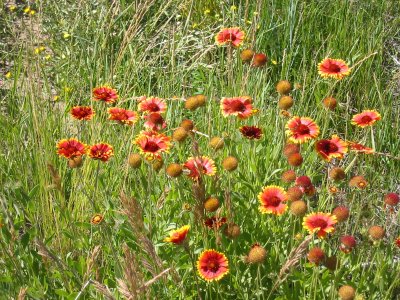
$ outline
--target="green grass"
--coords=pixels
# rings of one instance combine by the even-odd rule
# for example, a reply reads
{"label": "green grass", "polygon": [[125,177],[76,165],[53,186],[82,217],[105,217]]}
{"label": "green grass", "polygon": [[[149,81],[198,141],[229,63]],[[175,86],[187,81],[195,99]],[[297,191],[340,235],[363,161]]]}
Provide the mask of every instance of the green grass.
{"label": "green grass", "polygon": [[[18,4],[16,11],[0,10],[1,38],[2,72],[11,72],[11,78],[1,77],[1,121],[0,198],[2,206],[0,293],[6,299],[17,297],[20,289],[27,287],[28,299],[75,299],[85,285],[79,299],[100,299],[104,296],[89,279],[105,284],[115,299],[123,299],[117,282],[129,268],[138,270],[134,282],[146,282],[167,268],[175,269],[148,287],[138,298],[195,299],[198,293],[190,259],[183,249],[162,242],[170,230],[190,223],[190,248],[195,260],[203,249],[213,248],[224,253],[229,258],[230,274],[217,283],[208,284],[198,278],[201,299],[338,299],[337,289],[345,283],[354,286],[360,299],[397,299],[400,287],[399,249],[394,246],[394,239],[400,235],[398,207],[392,215],[383,208],[383,194],[392,191],[399,192],[400,161],[381,155],[358,155],[346,176],[364,175],[370,184],[365,191],[350,190],[345,182],[339,186],[341,195],[328,194],[327,171],[333,164],[347,168],[357,154],[350,153],[342,160],[329,164],[318,158],[312,142],[301,147],[305,162],[296,171],[298,175],[309,175],[318,191],[316,197],[306,198],[309,210],[329,212],[340,203],[351,208],[351,217],[346,223],[338,225],[334,235],[324,240],[313,239],[311,243],[322,247],[328,255],[337,255],[341,265],[335,272],[309,264],[305,255],[276,289],[271,290],[290,252],[298,246],[306,235],[299,218],[287,213],[280,217],[259,214],[257,196],[264,185],[282,185],[280,174],[289,167],[281,152],[286,140],[284,126],[287,120],[278,114],[276,84],[281,78],[302,85],[292,93],[296,103],[290,110],[292,115],[312,117],[320,126],[322,139],[338,133],[345,140],[360,141],[371,146],[370,129],[358,129],[350,123],[352,115],[365,109],[377,109],[383,118],[373,127],[376,151],[400,156],[398,87],[395,80],[400,68],[391,58],[397,56],[399,12],[395,1],[229,1],[98,1],[41,1],[31,6],[38,12],[30,17],[23,13],[24,4]],[[167,100],[168,108],[166,115],[168,136],[186,118],[193,120],[197,130],[209,136],[225,136],[225,147],[215,153],[208,145],[209,138],[195,134],[200,153],[214,159],[218,168],[217,179],[205,178],[206,195],[213,195],[226,202],[226,191],[230,196],[234,215],[232,221],[241,227],[242,234],[233,241],[200,225],[192,211],[182,210],[184,202],[194,207],[193,181],[184,176],[174,179],[167,177],[164,168],[157,172],[146,162],[137,170],[126,165],[129,153],[138,152],[132,141],[143,128],[141,120],[133,128],[108,122],[105,104],[91,100],[92,88],[108,83],[119,91],[120,99],[117,106],[137,110],[136,96],[149,95],[170,99],[175,96],[184,98],[201,92],[208,97],[207,105],[192,112],[184,109],[182,100]],[[86,156],[82,169],[69,169],[66,159],[58,157],[55,149],[57,141],[74,136],[90,145],[102,141],[112,144],[116,155],[106,164],[101,163],[97,175],[97,162]],[[248,47],[267,54],[270,59],[266,67],[255,69],[241,63],[238,49],[229,57],[227,49],[214,46],[214,37],[220,27],[240,26],[249,36],[241,50]],[[245,121],[222,117],[219,106],[220,98],[250,95],[259,113]],[[326,56],[345,59],[351,66],[367,58],[353,69],[350,76],[338,82],[320,79],[316,65]],[[134,227],[138,219],[129,220],[120,199],[121,191],[137,200],[143,210],[144,231]],[[191,140],[187,139],[183,144],[176,144],[164,158],[164,166],[174,162],[184,163],[193,153]],[[241,259],[256,241],[268,250],[267,260],[259,267],[246,265]],[[82,125],[70,117],[69,110],[74,105],[92,105],[97,113],[94,119]],[[260,142],[244,140],[237,129],[246,123],[262,127],[264,134]],[[350,233],[357,237],[358,246],[351,254],[345,255],[338,250],[339,236]],[[386,228],[385,240],[371,244],[367,232],[370,225],[380,225]],[[230,174],[223,170],[220,163],[228,154],[239,158],[239,168]],[[340,103],[333,113],[324,109],[321,99],[333,94]],[[90,225],[90,218],[96,213],[102,213],[106,218],[100,226]],[[47,165],[52,164],[59,175],[61,186],[58,190]],[[100,252],[91,264],[92,250],[100,245]],[[43,45],[47,49],[38,55],[33,50]],[[220,215],[227,215],[228,206],[225,202]],[[93,210],[91,198],[99,209]],[[152,244],[143,243],[144,235]]]}

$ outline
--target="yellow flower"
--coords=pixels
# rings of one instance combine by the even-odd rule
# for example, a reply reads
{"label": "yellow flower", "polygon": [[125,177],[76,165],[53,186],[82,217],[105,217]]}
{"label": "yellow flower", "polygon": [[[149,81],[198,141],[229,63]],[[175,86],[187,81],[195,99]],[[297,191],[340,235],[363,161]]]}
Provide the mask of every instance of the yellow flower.
{"label": "yellow flower", "polygon": [[14,5],[10,5],[9,8],[9,9],[12,13],[17,7]]}
{"label": "yellow flower", "polygon": [[43,46],[39,47],[38,47],[34,49],[34,52],[35,54],[39,54],[45,50],[45,47]]}
{"label": "yellow flower", "polygon": [[7,79],[11,78],[12,75],[11,72],[7,72],[5,75],[5,76]]}
{"label": "yellow flower", "polygon": [[49,54],[44,57],[47,61],[48,60],[51,59],[51,55]]}
{"label": "yellow flower", "polygon": [[29,6],[27,7],[22,11],[27,14],[31,11],[29,10],[31,10]]}
{"label": "yellow flower", "polygon": [[199,25],[197,23],[193,23],[192,27],[193,29],[197,27]]}
{"label": "yellow flower", "polygon": [[60,97],[58,95],[54,95],[53,97],[53,101],[55,101],[55,102],[59,100]]}
{"label": "yellow flower", "polygon": [[277,61],[275,60],[271,60],[271,63],[275,65],[277,65]]}
{"label": "yellow flower", "polygon": [[238,8],[234,5],[232,5],[230,8],[231,11],[234,11]]}
{"label": "yellow flower", "polygon": [[31,15],[33,15],[37,12],[34,10],[30,10],[29,13]]}
{"label": "yellow flower", "polygon": [[67,39],[71,36],[70,35],[68,32],[64,32],[63,34],[63,38],[66,39]]}
{"label": "yellow flower", "polygon": [[252,24],[252,21],[250,20],[246,20],[246,23],[250,25]]}
{"label": "yellow flower", "polygon": [[210,9],[205,9],[204,12],[205,15],[211,14],[209,13],[211,12]]}

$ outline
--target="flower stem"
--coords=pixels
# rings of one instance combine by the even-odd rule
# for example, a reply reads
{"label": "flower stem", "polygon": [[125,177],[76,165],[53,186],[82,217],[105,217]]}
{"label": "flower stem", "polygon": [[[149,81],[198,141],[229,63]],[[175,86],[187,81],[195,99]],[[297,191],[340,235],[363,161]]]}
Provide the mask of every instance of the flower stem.
{"label": "flower stem", "polygon": [[196,266],[194,258],[191,252],[189,247],[188,242],[185,242],[184,247],[185,250],[188,254],[190,258],[192,265],[192,269],[196,284],[197,291],[198,297],[199,300],[201,300],[199,285],[198,279],[196,271]]}

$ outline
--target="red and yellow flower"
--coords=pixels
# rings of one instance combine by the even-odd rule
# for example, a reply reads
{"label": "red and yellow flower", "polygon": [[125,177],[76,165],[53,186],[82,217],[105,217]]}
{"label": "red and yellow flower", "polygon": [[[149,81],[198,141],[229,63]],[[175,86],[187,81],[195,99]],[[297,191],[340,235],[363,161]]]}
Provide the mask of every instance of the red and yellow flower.
{"label": "red and yellow flower", "polygon": [[69,138],[71,139],[63,139],[58,142],[57,147],[57,154],[64,157],[68,159],[72,158],[86,154],[87,150],[87,145],[74,138]]}
{"label": "red and yellow flower", "polygon": [[218,281],[224,277],[225,275],[229,273],[228,259],[224,254],[219,252],[212,249],[202,251],[197,262],[197,269],[200,277],[209,282],[214,281]]}
{"label": "red and yellow flower", "polygon": [[138,114],[134,111],[128,110],[121,108],[113,107],[108,109],[109,116],[109,120],[114,120],[127,125],[131,126],[136,123],[138,119]]}
{"label": "red and yellow flower", "polygon": [[210,158],[205,156],[200,156],[202,157],[191,157],[185,162],[184,167],[186,170],[190,170],[188,176],[194,179],[197,179],[202,175],[212,176],[216,174],[216,169],[214,161]]}
{"label": "red and yellow flower", "polygon": [[93,215],[91,219],[91,223],[94,225],[98,225],[104,220],[104,216],[100,214],[96,214],[94,215]]}
{"label": "red and yellow flower", "polygon": [[169,237],[167,237],[163,240],[166,242],[174,243],[175,244],[182,244],[184,241],[189,231],[190,227],[189,225],[186,225],[178,229],[174,230],[169,233]]}
{"label": "red and yellow flower", "polygon": [[254,111],[252,105],[252,100],[250,97],[246,96],[240,96],[242,97],[222,98],[220,106],[222,111],[223,116],[226,117],[231,115],[239,117],[241,119],[245,119],[253,115]]}
{"label": "red and yellow flower", "polygon": [[92,107],[88,106],[76,106],[72,108],[71,107],[70,113],[72,116],[74,118],[78,120],[91,120],[95,114],[95,112]]}
{"label": "red and yellow flower", "polygon": [[301,117],[295,116],[288,121],[286,125],[286,133],[289,137],[289,140],[294,143],[304,143],[312,139],[314,139],[318,136],[320,131],[318,126],[311,118],[305,117]]}
{"label": "red and yellow flower", "polygon": [[315,147],[315,148],[317,152],[323,159],[327,161],[331,161],[333,158],[337,158],[341,159],[345,156],[344,155],[348,150],[347,143],[339,138],[337,135],[333,135],[331,139],[330,140],[326,139],[323,139],[316,142]]}
{"label": "red and yellow flower", "polygon": [[109,104],[116,102],[116,101],[119,97],[117,92],[116,90],[111,88],[112,87],[105,86],[101,86],[93,89],[93,94],[94,100],[98,101],[102,101]]}
{"label": "red and yellow flower", "polygon": [[225,45],[231,45],[235,47],[239,47],[243,41],[245,36],[245,33],[238,27],[234,27],[232,28],[224,28],[219,31],[215,37],[215,39],[216,43],[220,46]]}
{"label": "red and yellow flower", "polygon": [[114,151],[112,146],[106,143],[100,143],[90,146],[89,151],[89,155],[91,158],[100,160],[104,162],[106,162],[114,155]]}
{"label": "red and yellow flower", "polygon": [[317,233],[318,237],[320,238],[324,238],[328,233],[332,233],[335,229],[334,226],[337,222],[336,216],[329,213],[318,212],[316,213],[311,213],[304,217],[303,222],[303,226],[310,234]]}
{"label": "red and yellow flower", "polygon": [[140,101],[138,105],[138,109],[140,112],[153,113],[165,113],[167,108],[166,102],[162,99],[157,97],[151,97],[149,98],[143,97],[143,100]]}
{"label": "red and yellow flower", "polygon": [[318,65],[318,72],[322,78],[334,78],[338,80],[339,80],[350,74],[351,70],[351,68],[347,65],[345,61],[340,59],[325,58],[325,59],[321,61]]}
{"label": "red and yellow flower", "polygon": [[354,115],[351,122],[352,124],[362,128],[369,126],[371,126],[377,121],[381,119],[381,116],[377,111],[373,110],[364,110],[364,111],[358,114]]}
{"label": "red and yellow flower", "polygon": [[256,126],[241,126],[239,130],[244,137],[248,139],[260,139],[262,136],[262,129]]}
{"label": "red and yellow flower", "polygon": [[157,159],[161,159],[161,154],[168,151],[171,146],[171,138],[161,133],[154,131],[142,131],[137,137],[134,142],[138,147],[141,153],[149,160]]}
{"label": "red and yellow flower", "polygon": [[144,116],[144,118],[146,121],[144,124],[145,127],[149,129],[154,131],[158,131],[162,129],[166,128],[167,125],[164,119],[161,114],[157,113],[151,113],[149,114]]}
{"label": "red and yellow flower", "polygon": [[270,214],[281,215],[285,212],[287,208],[287,203],[288,197],[286,191],[282,188],[278,186],[270,185],[272,186],[267,186],[262,189],[258,196],[258,199],[261,205],[259,207],[259,211],[264,214]]}

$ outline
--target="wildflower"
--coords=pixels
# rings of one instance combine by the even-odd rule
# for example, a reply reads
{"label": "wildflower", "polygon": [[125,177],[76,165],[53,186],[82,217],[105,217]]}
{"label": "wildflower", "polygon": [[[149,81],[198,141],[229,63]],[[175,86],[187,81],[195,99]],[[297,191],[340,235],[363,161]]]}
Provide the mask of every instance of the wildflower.
{"label": "wildflower", "polygon": [[286,202],[288,198],[287,194],[283,188],[277,186],[271,185],[272,186],[267,186],[262,189],[258,196],[258,199],[261,205],[259,207],[260,212],[264,214],[269,214],[282,215],[286,211],[287,207]]}
{"label": "wildflower", "polygon": [[112,107],[113,108],[108,108],[109,118],[109,120],[112,120],[117,121],[122,124],[125,124],[131,126],[135,123],[136,123],[138,119],[138,115],[135,111],[127,110],[122,108]]}
{"label": "wildflower", "polygon": [[204,225],[208,227],[209,228],[214,229],[212,228],[218,229],[222,226],[227,222],[227,219],[224,217],[216,217],[214,216],[209,218],[204,221]]}
{"label": "wildflower", "polygon": [[289,154],[288,159],[287,157],[289,165],[296,167],[301,165],[303,162],[303,158],[301,154],[299,153],[294,153],[290,155]]}
{"label": "wildflower", "polygon": [[324,262],[324,266],[331,271],[335,271],[339,266],[338,260],[336,256],[332,255],[334,256],[326,257],[326,258]]}
{"label": "wildflower", "polygon": [[29,7],[25,7],[23,11],[26,15],[27,14],[30,12],[31,8],[28,6]]}
{"label": "wildflower", "polygon": [[277,83],[276,88],[277,92],[282,95],[286,95],[291,91],[292,87],[289,81],[285,80],[282,80]]}
{"label": "wildflower", "polygon": [[243,62],[251,62],[255,53],[254,52],[254,51],[250,49],[246,49],[241,52],[240,57],[241,58]]}
{"label": "wildflower", "polygon": [[172,139],[175,141],[180,142],[184,141],[187,137],[188,136],[188,132],[185,128],[181,127],[179,127],[173,132],[172,137]]}
{"label": "wildflower", "polygon": [[323,103],[324,107],[330,110],[334,110],[336,108],[337,104],[337,100],[335,98],[331,97],[328,97],[323,99]]}
{"label": "wildflower", "polygon": [[262,135],[262,129],[256,126],[243,126],[239,128],[240,131],[243,136],[248,139],[260,139]]}
{"label": "wildflower", "polygon": [[280,113],[281,116],[286,118],[290,118],[292,116],[290,112],[286,110],[281,110]]}
{"label": "wildflower", "polygon": [[338,293],[341,300],[351,300],[355,299],[355,289],[351,286],[347,285],[346,285],[339,287]]}
{"label": "wildflower", "polygon": [[400,236],[394,240],[396,241],[394,242],[397,247],[400,248]]}
{"label": "wildflower", "polygon": [[379,226],[371,226],[368,231],[370,238],[375,241],[381,240],[384,236],[385,235],[385,231],[383,227]]}
{"label": "wildflower", "polygon": [[329,186],[328,188],[328,192],[332,194],[334,194],[338,193],[339,190],[338,189],[336,186]]}
{"label": "wildflower", "polygon": [[10,79],[12,75],[12,73],[11,72],[7,72],[5,75],[6,80],[7,79]]}
{"label": "wildflower", "polygon": [[325,59],[318,64],[318,73],[324,78],[334,78],[338,80],[339,80],[350,74],[351,70],[346,63],[346,62],[340,59],[325,58]]}
{"label": "wildflower", "polygon": [[190,227],[189,225],[186,225],[178,229],[174,230],[169,233],[169,237],[164,238],[164,242],[169,242],[178,245],[183,243],[189,231]]}
{"label": "wildflower", "polygon": [[234,239],[238,237],[241,233],[240,226],[234,223],[231,223],[226,225],[223,232],[227,238]]}
{"label": "wildflower", "polygon": [[245,258],[245,262],[248,263],[253,264],[258,263],[263,263],[265,260],[267,256],[267,252],[264,247],[263,247],[258,243],[256,243],[252,245],[250,250],[248,254]]}
{"label": "wildflower", "polygon": [[89,149],[89,156],[94,159],[98,159],[104,162],[107,162],[114,154],[113,147],[110,145],[106,143],[97,143],[99,144],[92,145]]}
{"label": "wildflower", "polygon": [[166,169],[166,173],[171,177],[177,177],[181,175],[183,171],[182,166],[180,164],[172,163],[174,164],[170,164]]}
{"label": "wildflower", "polygon": [[194,126],[194,125],[193,121],[189,120],[190,119],[186,119],[181,122],[180,126],[188,131],[189,131],[193,130]]}
{"label": "wildflower", "polygon": [[206,250],[201,253],[197,262],[197,269],[200,276],[201,277],[208,282],[213,281],[218,281],[224,277],[229,271],[228,260],[224,254],[214,250],[210,249],[211,250]]}
{"label": "wildflower", "polygon": [[339,167],[333,167],[329,172],[329,177],[334,180],[337,181],[339,181],[345,179],[346,175],[344,169]]}
{"label": "wildflower", "polygon": [[254,67],[260,67],[264,66],[267,62],[267,56],[263,53],[256,53],[253,58],[252,65]]}
{"label": "wildflower", "polygon": [[316,146],[315,147],[317,152],[323,159],[327,161],[331,161],[333,158],[337,158],[341,159],[343,158],[345,153],[348,151],[347,147],[347,143],[339,138],[337,135],[333,135],[331,139],[330,140],[326,139],[323,139],[316,142]]}
{"label": "wildflower", "polygon": [[57,154],[64,157],[68,159],[78,156],[81,156],[87,153],[87,146],[78,140],[74,138],[69,138],[71,139],[64,139],[58,142],[57,147]]}
{"label": "wildflower", "polygon": [[223,148],[224,144],[224,140],[222,138],[218,137],[213,137],[210,141],[209,143],[210,147],[214,149],[214,150],[218,150],[222,148]]}
{"label": "wildflower", "polygon": [[216,35],[215,39],[216,43],[220,46],[225,45],[231,45],[235,47],[239,47],[243,41],[245,36],[245,34],[240,28],[236,27],[232,28],[225,28],[221,29],[219,33]]}
{"label": "wildflower", "polygon": [[236,170],[238,166],[238,161],[235,157],[231,156],[228,156],[223,160],[222,165],[224,169],[230,172]]}
{"label": "wildflower", "polygon": [[344,206],[338,206],[333,210],[332,214],[336,216],[336,218],[339,223],[342,222],[346,221],[349,218],[350,212],[348,208]]}
{"label": "wildflower", "polygon": [[278,103],[278,107],[281,109],[286,110],[292,107],[294,103],[293,98],[290,96],[286,96],[288,95],[281,97]]}
{"label": "wildflower", "polygon": [[190,171],[188,175],[190,177],[194,179],[198,179],[202,174],[209,176],[214,176],[216,172],[216,169],[214,161],[212,159],[205,156],[200,156],[202,157],[190,157],[186,162],[184,165],[184,168]]}
{"label": "wildflower", "polygon": [[204,12],[205,15],[211,14],[209,13],[211,12],[210,9],[205,9]]}
{"label": "wildflower", "polygon": [[392,193],[389,193],[384,196],[384,200],[385,204],[389,205],[390,206],[396,206],[400,201],[399,195],[395,193],[391,192]]}
{"label": "wildflower", "polygon": [[306,188],[312,185],[311,179],[307,176],[303,175],[304,176],[300,176],[296,179],[295,184],[297,186],[304,188]]}
{"label": "wildflower", "polygon": [[328,233],[332,233],[334,230],[334,226],[337,222],[336,216],[329,213],[318,212],[316,213],[311,213],[304,217],[303,222],[303,227],[311,234],[315,233],[316,232],[319,238],[324,238]]}
{"label": "wildflower", "polygon": [[93,94],[94,100],[98,101],[102,101],[108,104],[114,103],[118,98],[119,97],[117,92],[116,90],[111,88],[112,87],[105,86],[101,86],[93,89]]}
{"label": "wildflower", "polygon": [[275,60],[271,60],[271,62],[273,65],[277,65],[279,63]]}
{"label": "wildflower", "polygon": [[133,153],[134,154],[130,154],[128,158],[128,164],[133,168],[139,168],[141,166],[142,160],[141,156],[139,154]]}
{"label": "wildflower", "polygon": [[373,110],[364,110],[364,111],[358,114],[354,115],[351,122],[352,124],[362,128],[369,126],[371,126],[377,121],[381,119],[381,116],[377,111]]}
{"label": "wildflower", "polygon": [[145,115],[144,118],[146,121],[144,124],[145,127],[149,129],[154,131],[158,131],[162,129],[166,128],[167,125],[161,114],[157,113],[150,113],[149,115]]}
{"label": "wildflower", "polygon": [[91,219],[91,223],[94,225],[98,225],[99,224],[104,220],[104,216],[100,214],[97,214],[93,215]]}
{"label": "wildflower", "polygon": [[161,154],[168,151],[171,145],[170,141],[171,139],[164,134],[153,131],[142,131],[136,138],[134,142],[139,148],[140,152],[145,155],[145,157],[149,160],[157,159],[161,159]]}
{"label": "wildflower", "polygon": [[291,155],[292,154],[301,152],[300,151],[300,146],[297,144],[287,144],[284,146],[283,153],[286,157],[287,157]]}
{"label": "wildflower", "polygon": [[371,148],[365,146],[359,143],[350,141],[348,142],[347,142],[351,151],[355,151],[361,153],[369,154],[373,154],[375,151]]}
{"label": "wildflower", "polygon": [[71,108],[70,112],[73,118],[79,120],[91,120],[95,114],[95,112],[92,107],[88,106],[76,106],[72,108]]}
{"label": "wildflower", "polygon": [[355,248],[357,243],[354,237],[350,235],[345,235],[340,238],[340,241],[341,243],[339,247],[339,250],[347,254],[348,253],[349,253]]}
{"label": "wildflower", "polygon": [[211,197],[206,200],[205,199],[203,206],[204,204],[204,209],[209,212],[214,212],[219,208],[220,204],[219,199],[215,197]]}
{"label": "wildflower", "polygon": [[296,200],[298,201],[293,201],[290,206],[290,210],[292,214],[296,216],[301,217],[305,215],[307,211],[307,206],[306,202],[305,202],[301,200]]}
{"label": "wildflower", "polygon": [[67,32],[63,32],[63,38],[66,39],[70,38],[71,35]]}
{"label": "wildflower", "polygon": [[10,12],[14,12],[12,11],[16,10],[17,6],[15,5],[10,5],[8,8]]}
{"label": "wildflower", "polygon": [[166,112],[167,106],[164,100],[160,98],[156,97],[151,97],[149,98],[143,97],[141,101],[140,101],[138,105],[138,109],[140,112],[155,113],[159,113],[161,114]]}
{"label": "wildflower", "polygon": [[316,138],[319,134],[319,128],[317,124],[310,118],[306,117],[301,117],[295,116],[288,121],[286,125],[286,132],[289,137],[289,140],[294,143],[303,143]]}
{"label": "wildflower", "polygon": [[296,177],[296,174],[294,170],[288,170],[284,172],[281,176],[282,181],[286,183],[290,183],[295,181]]}
{"label": "wildflower", "polygon": [[232,115],[237,116],[241,119],[245,119],[251,116],[253,113],[252,101],[250,97],[246,96],[241,96],[243,97],[223,98],[222,97],[220,108],[221,106],[222,114],[226,117]]}
{"label": "wildflower", "polygon": [[237,10],[237,7],[234,5],[233,4],[230,8],[231,11],[233,11]]}
{"label": "wildflower", "polygon": [[307,255],[308,260],[318,266],[319,264],[323,263],[325,259],[325,255],[324,251],[320,248],[319,247],[315,247],[311,249],[310,250]]}
{"label": "wildflower", "polygon": [[360,189],[365,189],[367,187],[368,183],[364,177],[362,176],[355,176],[350,179],[349,184],[350,187],[356,187]]}
{"label": "wildflower", "polygon": [[300,200],[302,197],[304,193],[302,189],[299,187],[295,186],[293,187],[289,187],[287,191],[288,201],[293,201]]}

